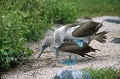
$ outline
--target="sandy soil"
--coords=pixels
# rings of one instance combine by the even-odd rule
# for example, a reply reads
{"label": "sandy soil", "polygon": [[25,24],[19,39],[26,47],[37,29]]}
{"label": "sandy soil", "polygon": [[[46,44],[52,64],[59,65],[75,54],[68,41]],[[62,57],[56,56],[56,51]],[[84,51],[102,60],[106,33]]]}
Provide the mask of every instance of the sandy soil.
{"label": "sandy soil", "polygon": [[[34,54],[32,55],[30,59],[27,60],[22,64],[15,69],[5,73],[6,74],[2,75],[2,79],[52,79],[55,75],[58,70],[63,69],[79,69],[91,67],[94,68],[112,67],[114,67],[120,69],[120,18],[118,17],[102,16],[104,17],[101,17],[93,18],[94,21],[100,22],[105,19],[107,19],[103,24],[104,26],[98,31],[104,31],[102,30],[109,31],[108,35],[107,33],[107,38],[106,43],[102,44],[96,41],[92,41],[90,45],[94,48],[96,48],[100,50],[101,51],[91,52],[88,54],[91,55],[95,57],[96,58],[85,58],[78,56],[77,60],[77,64],[75,65],[70,66],[62,64],[56,63],[55,61],[55,57],[54,53],[51,52],[42,54],[42,57],[38,60],[36,60],[36,59],[39,53],[38,50],[39,46],[40,48],[41,41],[36,43],[30,43],[26,44],[33,50],[34,50]],[[50,35],[54,32],[48,31],[46,34],[46,36]],[[62,59],[68,57],[59,57]],[[49,51],[49,49],[45,51]]]}

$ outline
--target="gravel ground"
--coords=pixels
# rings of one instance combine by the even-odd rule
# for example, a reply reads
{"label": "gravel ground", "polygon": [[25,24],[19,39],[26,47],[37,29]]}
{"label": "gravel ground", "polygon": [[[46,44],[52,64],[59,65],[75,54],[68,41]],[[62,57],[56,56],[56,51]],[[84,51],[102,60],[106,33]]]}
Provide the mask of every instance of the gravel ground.
{"label": "gravel ground", "polygon": [[[85,58],[78,56],[77,60],[77,64],[75,65],[69,66],[61,64],[55,62],[55,57],[54,53],[50,53],[52,52],[42,54],[42,57],[38,60],[36,60],[36,59],[38,55],[39,54],[38,49],[41,43],[41,41],[36,43],[27,43],[28,46],[33,50],[34,50],[34,53],[29,60],[23,61],[25,62],[13,70],[11,69],[12,70],[3,74],[5,75],[2,75],[2,79],[52,79],[55,75],[58,70],[63,69],[79,69],[91,67],[94,68],[112,67],[114,67],[120,70],[120,19],[119,17],[103,16],[104,17],[99,17],[93,18],[93,20],[98,22],[102,22],[102,20],[107,19],[103,23],[104,26],[98,31],[104,31],[102,30],[108,31],[106,43],[102,44],[96,41],[92,41],[90,45],[94,48],[96,48],[100,50],[101,51],[91,52],[88,54],[91,55],[95,57],[96,58]],[[46,37],[54,33],[52,31],[48,31],[46,34]],[[63,59],[67,57],[65,57],[60,57],[60,59]],[[49,50],[49,49],[45,51],[48,52]]]}

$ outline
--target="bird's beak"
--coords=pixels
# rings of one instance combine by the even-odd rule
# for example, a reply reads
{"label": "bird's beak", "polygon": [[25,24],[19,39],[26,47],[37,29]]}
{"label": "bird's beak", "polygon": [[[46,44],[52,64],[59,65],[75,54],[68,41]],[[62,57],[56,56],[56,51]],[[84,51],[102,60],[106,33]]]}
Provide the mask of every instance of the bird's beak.
{"label": "bird's beak", "polygon": [[45,45],[41,47],[41,50],[39,55],[38,58],[39,59],[41,55],[48,46],[45,46]]}

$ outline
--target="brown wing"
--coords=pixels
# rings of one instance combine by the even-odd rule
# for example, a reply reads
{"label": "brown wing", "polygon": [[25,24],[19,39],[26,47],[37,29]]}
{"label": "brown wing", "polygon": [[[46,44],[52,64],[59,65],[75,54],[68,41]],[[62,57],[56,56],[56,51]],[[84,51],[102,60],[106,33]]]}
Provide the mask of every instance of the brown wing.
{"label": "brown wing", "polygon": [[62,51],[67,52],[74,52],[72,53],[77,52],[78,52],[83,49],[87,47],[88,45],[86,43],[81,47],[78,45],[74,43],[70,42],[66,42],[64,43],[63,43],[59,49]]}
{"label": "brown wing", "polygon": [[100,23],[92,21],[89,21],[85,22],[79,27],[75,30],[73,31],[72,35],[75,37],[82,37],[91,35],[95,32],[99,30],[99,29],[102,25],[102,24],[98,27],[97,27]]}
{"label": "brown wing", "polygon": [[81,47],[76,44],[72,42],[64,42],[66,43],[62,44],[60,48],[59,48],[61,51],[73,53],[77,54],[82,56],[91,51],[94,52],[96,49],[91,48],[93,47],[88,46],[88,44],[84,43],[82,47]]}

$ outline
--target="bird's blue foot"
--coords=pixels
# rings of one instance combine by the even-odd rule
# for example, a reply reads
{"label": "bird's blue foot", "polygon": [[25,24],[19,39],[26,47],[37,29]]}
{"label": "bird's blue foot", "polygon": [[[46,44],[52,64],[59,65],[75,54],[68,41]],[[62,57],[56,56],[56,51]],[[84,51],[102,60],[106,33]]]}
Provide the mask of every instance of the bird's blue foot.
{"label": "bird's blue foot", "polygon": [[70,57],[66,60],[62,60],[60,63],[70,66],[70,65],[74,65],[77,64],[77,59],[76,61],[77,57],[74,57],[74,60],[71,60],[71,56],[68,56]]}

